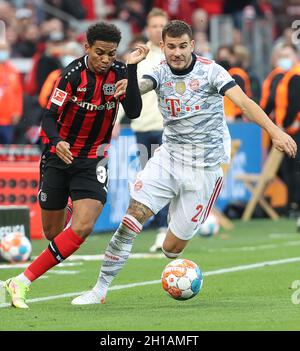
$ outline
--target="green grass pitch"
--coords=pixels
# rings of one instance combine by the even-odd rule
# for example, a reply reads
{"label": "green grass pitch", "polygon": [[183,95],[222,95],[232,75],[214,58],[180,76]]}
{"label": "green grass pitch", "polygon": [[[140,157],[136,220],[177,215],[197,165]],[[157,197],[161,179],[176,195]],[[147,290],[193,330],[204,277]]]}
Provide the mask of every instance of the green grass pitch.
{"label": "green grass pitch", "polygon": [[[19,310],[5,306],[5,299],[2,292],[0,304],[0,331],[13,330],[73,330],[122,331],[127,330],[142,331],[146,330],[159,331],[181,330],[186,331],[229,330],[300,330],[300,284],[295,283],[300,277],[300,234],[295,232],[295,221],[283,219],[277,222],[266,220],[254,220],[248,223],[236,222],[235,229],[229,232],[222,231],[217,236],[209,238],[194,237],[181,257],[195,261],[204,273],[204,281],[203,288],[197,296],[187,301],[175,301],[164,292],[159,283],[133,286],[129,284],[156,281],[160,280],[161,272],[169,260],[163,257],[130,259],[113,283],[113,287],[119,286],[121,288],[109,292],[105,305],[73,306],[69,304],[77,292],[85,291],[92,287],[98,275],[100,260],[86,261],[65,261],[75,265],[67,265],[61,268],[57,267],[33,284],[28,295],[28,299],[45,298],[44,301],[34,301],[29,304],[30,310]],[[79,255],[90,255],[103,254],[112,233],[100,235],[92,235],[77,253]],[[143,231],[136,240],[133,253],[147,253],[155,237],[155,231]],[[22,272],[22,268],[7,268],[0,264],[0,281]],[[47,241],[35,241],[33,254],[37,255],[47,245]],[[238,271],[236,267],[254,264],[263,262],[274,262]],[[289,258],[299,258],[293,262],[279,261]],[[229,272],[225,270],[232,267],[233,271]],[[60,297],[64,294],[71,294],[66,297]],[[226,269],[217,274],[219,269]]]}

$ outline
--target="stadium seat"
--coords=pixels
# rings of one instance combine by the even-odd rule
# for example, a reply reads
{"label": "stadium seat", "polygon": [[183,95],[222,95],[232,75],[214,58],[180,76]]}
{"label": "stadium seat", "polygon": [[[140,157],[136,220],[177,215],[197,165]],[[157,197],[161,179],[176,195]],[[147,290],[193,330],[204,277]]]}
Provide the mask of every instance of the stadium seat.
{"label": "stadium seat", "polygon": [[[222,164],[222,166],[224,177],[224,182],[227,175],[231,165],[232,165],[232,161],[240,148],[241,142],[239,139],[233,139],[231,143],[231,159],[229,163],[227,164]],[[218,219],[220,224],[224,229],[228,230],[233,229],[234,225],[230,219],[226,216],[218,209],[215,206],[212,210],[212,212]]]}
{"label": "stadium seat", "polygon": [[276,175],[279,168],[283,160],[284,154],[272,146],[271,150],[265,162],[261,174],[240,174],[234,178],[244,183],[247,188],[252,194],[251,198],[248,202],[244,212],[242,216],[242,221],[249,221],[252,216],[256,206],[259,202],[260,205],[269,216],[273,220],[278,220],[279,216],[269,203],[265,200],[265,191],[267,187],[270,183],[276,179]]}

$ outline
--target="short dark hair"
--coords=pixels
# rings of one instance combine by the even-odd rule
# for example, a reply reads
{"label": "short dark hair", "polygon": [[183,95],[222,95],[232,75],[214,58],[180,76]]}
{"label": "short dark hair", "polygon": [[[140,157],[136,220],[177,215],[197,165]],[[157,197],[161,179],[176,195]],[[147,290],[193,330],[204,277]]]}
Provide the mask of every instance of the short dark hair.
{"label": "short dark hair", "polygon": [[98,41],[110,42],[119,44],[119,43],[121,39],[121,33],[119,29],[113,24],[105,23],[106,22],[101,22],[90,26],[87,31],[87,40],[89,45],[91,46],[93,45],[95,41],[100,40]]}
{"label": "short dark hair", "polygon": [[170,37],[175,38],[183,36],[185,34],[187,34],[191,40],[193,39],[193,35],[191,27],[185,22],[180,20],[172,20],[164,27],[162,33],[162,38],[164,42],[166,36],[168,35]]}

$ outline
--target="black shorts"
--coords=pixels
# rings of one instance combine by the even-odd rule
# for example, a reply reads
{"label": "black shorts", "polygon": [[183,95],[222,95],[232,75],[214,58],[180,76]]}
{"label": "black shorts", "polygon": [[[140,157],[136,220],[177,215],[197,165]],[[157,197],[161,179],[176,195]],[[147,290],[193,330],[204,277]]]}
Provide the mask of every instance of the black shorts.
{"label": "black shorts", "polygon": [[60,210],[65,208],[67,204],[69,195],[73,201],[84,199],[94,199],[100,201],[104,206],[107,196],[107,184],[108,180],[107,167],[107,159],[101,158],[92,159],[82,158],[74,158],[73,162],[69,165],[65,163],[55,154],[48,154],[41,162],[40,168],[41,172],[40,188],[38,197],[41,208],[47,210]]}

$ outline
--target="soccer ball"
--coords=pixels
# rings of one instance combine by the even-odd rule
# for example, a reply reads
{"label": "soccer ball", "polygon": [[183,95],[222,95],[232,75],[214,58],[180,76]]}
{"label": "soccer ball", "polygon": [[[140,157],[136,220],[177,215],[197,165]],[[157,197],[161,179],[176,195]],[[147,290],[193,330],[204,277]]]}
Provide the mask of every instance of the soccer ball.
{"label": "soccer ball", "polygon": [[27,260],[30,256],[32,249],[31,242],[26,236],[21,233],[17,232],[13,232],[4,236],[0,242],[0,255],[6,260],[10,262],[23,262]]}
{"label": "soccer ball", "polygon": [[168,264],[163,270],[161,279],[163,289],[173,298],[177,300],[186,300],[191,298],[197,295],[201,289],[203,282],[203,276],[201,271],[199,267],[192,261],[185,259],[177,259]]}
{"label": "soccer ball", "polygon": [[203,237],[209,237],[218,233],[220,229],[220,225],[218,219],[215,215],[211,214],[209,214],[209,215],[204,223],[199,225],[196,230],[196,234]]}

